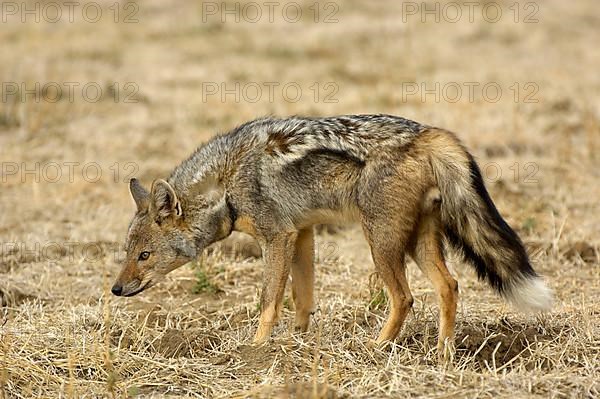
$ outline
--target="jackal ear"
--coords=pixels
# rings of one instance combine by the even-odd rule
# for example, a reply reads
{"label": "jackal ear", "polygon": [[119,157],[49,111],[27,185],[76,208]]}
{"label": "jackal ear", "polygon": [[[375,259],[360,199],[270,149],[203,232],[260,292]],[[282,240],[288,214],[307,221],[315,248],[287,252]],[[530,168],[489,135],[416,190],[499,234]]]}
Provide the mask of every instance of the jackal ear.
{"label": "jackal ear", "polygon": [[149,210],[151,214],[158,222],[170,217],[179,218],[182,214],[182,210],[181,205],[174,190],[170,184],[164,180],[158,179],[153,182],[150,198]]}
{"label": "jackal ear", "polygon": [[132,178],[129,183],[130,192],[136,204],[138,212],[144,211],[148,208],[149,200],[149,194],[147,190],[141,185],[138,179]]}

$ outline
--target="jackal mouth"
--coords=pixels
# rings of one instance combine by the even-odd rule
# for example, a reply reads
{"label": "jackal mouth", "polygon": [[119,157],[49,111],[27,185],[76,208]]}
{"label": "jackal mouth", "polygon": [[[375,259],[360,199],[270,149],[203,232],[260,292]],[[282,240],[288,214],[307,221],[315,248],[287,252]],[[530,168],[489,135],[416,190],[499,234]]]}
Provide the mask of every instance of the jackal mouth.
{"label": "jackal mouth", "polygon": [[128,297],[130,297],[138,294],[145,290],[149,285],[151,282],[151,280],[148,281],[148,282],[136,290],[132,292],[124,294],[123,296]]}

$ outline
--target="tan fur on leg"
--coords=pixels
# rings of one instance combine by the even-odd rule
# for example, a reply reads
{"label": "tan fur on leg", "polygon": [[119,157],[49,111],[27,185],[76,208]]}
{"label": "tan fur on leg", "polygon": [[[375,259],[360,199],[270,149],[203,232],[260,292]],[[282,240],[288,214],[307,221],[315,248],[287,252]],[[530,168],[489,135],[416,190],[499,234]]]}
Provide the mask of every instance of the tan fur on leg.
{"label": "tan fur on leg", "polygon": [[314,240],[312,227],[299,231],[295,246],[295,253],[291,268],[292,280],[292,294],[294,301],[296,313],[295,320],[295,329],[304,332],[308,330],[310,320],[310,316],[314,311]]}
{"label": "tan fur on leg", "polygon": [[456,281],[450,274],[445,263],[440,240],[439,225],[439,212],[434,209],[427,214],[423,215],[419,226],[416,245],[413,250],[413,257],[419,267],[432,283],[437,294],[440,303],[439,332],[437,349],[440,360],[448,361],[452,355],[458,291],[458,285]]}
{"label": "tan fur on leg", "polygon": [[268,340],[274,327],[278,320],[281,308],[282,301],[286,283],[288,279],[294,251],[294,244],[297,237],[297,233],[283,233],[276,235],[273,239],[266,243],[264,250],[265,267],[264,280],[261,302],[261,314],[258,328],[255,336],[253,342],[259,344]]}

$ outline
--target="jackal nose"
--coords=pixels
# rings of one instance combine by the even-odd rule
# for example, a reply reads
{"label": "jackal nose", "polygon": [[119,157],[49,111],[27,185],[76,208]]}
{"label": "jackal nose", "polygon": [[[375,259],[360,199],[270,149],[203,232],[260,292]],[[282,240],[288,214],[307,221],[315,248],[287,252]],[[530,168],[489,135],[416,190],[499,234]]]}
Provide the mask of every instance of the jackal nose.
{"label": "jackal nose", "polygon": [[116,284],[112,287],[111,292],[116,296],[121,296],[122,294],[122,286],[118,284]]}

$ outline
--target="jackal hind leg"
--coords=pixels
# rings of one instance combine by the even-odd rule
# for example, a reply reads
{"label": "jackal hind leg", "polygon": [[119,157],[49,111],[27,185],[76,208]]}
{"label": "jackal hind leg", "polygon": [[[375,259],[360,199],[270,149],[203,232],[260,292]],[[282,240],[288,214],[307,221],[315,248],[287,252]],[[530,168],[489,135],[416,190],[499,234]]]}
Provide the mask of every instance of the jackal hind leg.
{"label": "jackal hind leg", "polygon": [[403,324],[413,304],[413,299],[406,276],[405,254],[408,249],[418,219],[422,196],[421,186],[427,184],[424,168],[405,153],[397,164],[380,166],[381,170],[375,169],[365,172],[365,176],[370,176],[365,182],[358,197],[362,226],[371,249],[372,257],[377,271],[385,284],[389,298],[390,313],[375,343],[379,344],[395,339],[401,330]]}
{"label": "jackal hind leg", "polygon": [[291,267],[292,283],[292,295],[294,302],[296,314],[295,317],[295,330],[302,332],[308,331],[311,315],[314,311],[314,239],[313,228],[309,227],[300,231],[295,243],[295,252]]}
{"label": "jackal hind leg", "polygon": [[399,333],[406,317],[413,303],[413,298],[410,291],[406,275],[404,248],[404,243],[406,239],[397,235],[399,234],[390,235],[389,230],[386,235],[384,231],[378,231],[376,227],[368,226],[365,229],[367,240],[371,248],[372,257],[377,271],[385,284],[390,301],[390,313],[386,322],[383,327],[375,344],[379,345],[388,341],[394,340]]}
{"label": "jackal hind leg", "polygon": [[447,362],[452,356],[454,352],[454,333],[458,293],[458,283],[449,272],[445,263],[442,243],[439,207],[423,214],[417,230],[416,242],[411,252],[413,258],[419,267],[432,283],[437,294],[440,306],[439,329],[437,348],[439,360]]}
{"label": "jackal hind leg", "polygon": [[258,328],[253,341],[256,344],[263,343],[269,339],[273,328],[277,322],[279,318],[285,288],[289,275],[293,256],[297,233],[282,233],[277,235],[271,240],[264,245],[263,256],[265,264],[265,268],[263,286],[261,297],[261,313]]}

